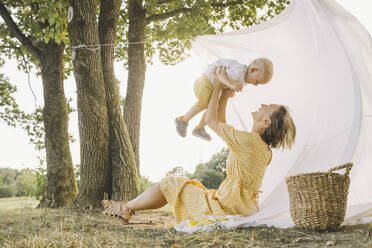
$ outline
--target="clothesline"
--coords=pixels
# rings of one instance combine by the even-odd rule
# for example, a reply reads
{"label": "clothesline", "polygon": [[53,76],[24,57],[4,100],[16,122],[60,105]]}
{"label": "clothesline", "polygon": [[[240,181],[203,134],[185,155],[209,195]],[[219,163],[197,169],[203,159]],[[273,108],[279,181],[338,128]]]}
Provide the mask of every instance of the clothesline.
{"label": "clothesline", "polygon": [[[73,50],[80,49],[85,49],[93,51],[96,51],[100,49],[100,47],[111,46],[116,46],[119,44],[112,43],[108,43],[106,44],[102,44],[90,45],[82,44],[75,46],[71,46],[72,51]],[[128,42],[128,46],[130,44],[139,44],[150,43],[148,42]]]}

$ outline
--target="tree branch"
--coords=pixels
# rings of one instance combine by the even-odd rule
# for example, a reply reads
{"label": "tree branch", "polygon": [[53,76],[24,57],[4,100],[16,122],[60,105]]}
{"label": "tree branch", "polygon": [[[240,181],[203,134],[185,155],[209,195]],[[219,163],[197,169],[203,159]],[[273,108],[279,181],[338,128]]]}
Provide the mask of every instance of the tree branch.
{"label": "tree branch", "polygon": [[[156,14],[153,15],[146,18],[146,20],[147,24],[154,21],[163,20],[168,18],[173,17],[179,14],[184,13],[190,12],[194,9],[192,8],[179,8],[181,9],[176,9],[172,11],[164,13]],[[237,0],[235,1],[223,3],[212,3],[211,6],[217,8],[224,8],[235,5],[241,4],[245,1],[243,0]],[[174,0],[158,0],[158,4],[166,3]]]}
{"label": "tree branch", "polygon": [[146,20],[147,24],[154,21],[163,20],[177,15],[183,13],[191,12],[192,8],[179,8],[181,9],[176,9],[172,11],[164,13],[159,14],[155,14],[146,18]]}
{"label": "tree branch", "polygon": [[157,3],[159,5],[170,2],[174,1],[176,0],[158,0]]}
{"label": "tree branch", "polygon": [[15,46],[1,45],[0,46],[0,50],[5,49],[19,49],[22,47]]}
{"label": "tree branch", "polygon": [[224,3],[212,3],[211,6],[220,8],[223,7],[228,7],[234,5],[241,4],[245,1],[241,0],[237,0],[237,1],[228,2]]}
{"label": "tree branch", "polygon": [[27,50],[29,52],[38,59],[40,60],[41,56],[41,52],[38,48],[34,46],[29,38],[24,35],[12,18],[9,12],[2,2],[0,0],[0,14],[12,36],[18,39],[19,41]]}

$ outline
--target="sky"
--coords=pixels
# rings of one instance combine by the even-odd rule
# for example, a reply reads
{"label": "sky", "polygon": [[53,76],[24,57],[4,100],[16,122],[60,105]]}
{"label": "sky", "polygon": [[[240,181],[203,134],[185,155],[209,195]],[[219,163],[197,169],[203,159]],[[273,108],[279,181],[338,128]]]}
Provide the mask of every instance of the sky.
{"label": "sky", "polygon": [[[224,146],[223,142],[210,130],[212,141],[208,142],[199,139],[191,135],[192,130],[199,120],[200,115],[190,121],[187,136],[183,139],[176,134],[174,122],[175,117],[183,114],[194,104],[193,81],[202,71],[201,63],[197,57],[193,56],[174,66],[166,66],[158,62],[148,66],[144,91],[142,110],[140,146],[140,174],[155,182],[160,180],[168,171],[177,166],[181,166],[187,171],[192,173],[198,163],[208,161],[213,154],[221,150]],[[27,135],[23,130],[9,127],[0,121],[0,167],[7,167],[19,169],[28,168],[36,168],[39,164],[39,157],[45,157],[44,152],[35,151],[33,145],[29,144]],[[31,74],[31,87],[37,98],[35,101],[27,80],[27,75],[17,70],[15,61],[9,61],[0,71],[6,73],[12,83],[18,87],[16,98],[21,108],[28,112],[34,111],[36,105],[43,105],[42,85],[41,78]],[[372,29],[372,17],[370,13],[372,2],[368,0],[338,0],[337,2],[354,15],[371,33]],[[74,165],[80,163],[77,116],[77,112],[70,114],[69,131],[77,141],[70,146]],[[76,89],[74,78],[70,77],[65,83],[65,93],[67,98],[72,98],[72,106],[76,106]],[[117,78],[122,82],[120,94],[125,97],[126,92],[125,85],[127,78],[127,72],[118,62],[115,66]]]}

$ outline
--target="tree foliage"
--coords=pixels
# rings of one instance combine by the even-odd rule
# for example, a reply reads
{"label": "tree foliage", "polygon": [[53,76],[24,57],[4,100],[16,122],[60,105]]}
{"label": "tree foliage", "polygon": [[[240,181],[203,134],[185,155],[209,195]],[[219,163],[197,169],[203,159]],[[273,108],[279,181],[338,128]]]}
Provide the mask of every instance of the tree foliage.
{"label": "tree foliage", "polygon": [[[3,20],[0,24],[0,49],[3,58],[13,58],[17,60],[19,69],[27,73],[31,72],[32,68],[36,68],[37,73],[41,76],[43,84],[44,105],[42,109],[37,107],[34,113],[18,120],[31,137],[31,141],[36,145],[39,150],[45,147],[48,172],[48,182],[45,196],[41,201],[43,205],[53,207],[62,206],[71,201],[77,195],[77,188],[74,176],[71,156],[69,146],[69,137],[67,129],[68,123],[68,109],[63,87],[63,80],[66,75],[65,63],[68,58],[65,54],[65,47],[68,42],[66,21],[68,1],[64,0],[25,0],[17,1],[1,0],[0,5],[0,14]],[[29,123],[24,124],[27,120]]]}
{"label": "tree foliage", "polygon": [[189,56],[189,50],[191,46],[190,39],[198,35],[220,33],[227,30],[236,29],[256,24],[268,19],[283,10],[289,2],[288,0],[179,0],[129,0],[121,13],[121,28],[118,42],[123,45],[118,48],[117,58],[124,61],[128,68],[128,81],[124,114],[136,160],[137,167],[139,168],[139,152],[141,116],[141,109],[146,70],[146,63],[151,63],[156,56],[161,62],[168,65],[179,63]]}
{"label": "tree foliage", "polygon": [[151,187],[154,183],[150,181],[147,177],[142,176],[141,175],[139,179],[140,189],[140,193],[144,192],[146,190]]}
{"label": "tree foliage", "polygon": [[[280,13],[287,5],[290,1],[286,0],[197,0],[145,0],[143,8],[146,14],[145,54],[147,62],[152,63],[156,55],[163,64],[172,65],[181,62],[190,55],[189,51],[191,47],[190,39],[199,35],[220,33],[224,32],[227,28],[235,30],[248,26],[254,25],[267,20]],[[128,41],[127,37],[129,24],[128,7],[127,3],[122,5],[121,18],[119,25],[118,40],[118,46],[116,49],[117,59],[127,64],[128,60]]]}
{"label": "tree foliage", "polygon": [[211,189],[217,189],[221,183],[226,177],[226,162],[229,151],[229,148],[223,148],[222,150],[214,154],[209,161],[204,163],[200,163],[197,165],[194,173],[188,173],[183,167],[179,166],[174,167],[174,168],[166,173],[166,176],[183,176],[187,177],[191,179],[196,179],[200,181],[206,188]]}
{"label": "tree foliage", "polygon": [[37,187],[36,180],[36,176],[34,171],[30,169],[24,169],[20,170],[8,168],[0,168],[0,198],[6,197],[25,196],[30,196],[34,195]]}
{"label": "tree foliage", "polygon": [[184,169],[184,168],[180,166],[177,166],[175,167],[171,170],[166,173],[166,176],[187,176],[190,174],[185,170]]}
{"label": "tree foliage", "polygon": [[[19,41],[19,37],[23,40],[29,40],[29,46],[33,46],[41,51],[43,50],[43,46],[51,40],[68,44],[67,25],[66,21],[68,1],[64,0],[50,0],[46,1],[28,0],[15,1],[7,0],[2,0],[0,3],[5,10],[5,5],[11,13],[13,19],[17,20],[17,27],[20,31],[20,33],[11,32],[7,22],[0,22],[0,66],[3,66],[6,59],[15,59],[17,62],[17,68],[22,71],[28,74],[35,70],[37,74],[40,74],[40,60],[37,58],[41,55],[36,51],[33,53],[28,50],[26,45]],[[30,143],[34,145],[36,150],[40,150],[44,149],[44,136],[45,132],[43,124],[43,115],[41,106],[36,106],[32,113],[26,113],[19,108],[14,95],[17,89],[2,72],[0,76],[0,120],[4,121],[7,125],[15,127],[20,127],[25,130],[30,138]],[[66,52],[65,61],[65,77],[68,76],[71,70],[71,63],[69,57]],[[69,113],[75,111],[69,105],[68,107]],[[70,136],[70,141],[74,141],[74,137]],[[21,32],[25,37],[20,37]]]}
{"label": "tree foliage", "polygon": [[195,172],[191,175],[191,179],[196,179],[200,181],[205,187],[212,189],[217,189],[221,183],[226,177],[226,162],[229,151],[229,148],[223,148],[221,151],[213,155],[209,162],[197,164]]}
{"label": "tree foliage", "polygon": [[[69,40],[67,30],[67,8],[69,1],[67,0],[21,0],[17,1],[7,0],[2,0],[0,5],[7,6],[13,17],[17,22],[18,29],[22,31],[24,37],[20,37],[20,33],[12,32],[9,31],[8,24],[4,23],[0,23],[0,34],[2,46],[1,47],[2,55],[11,58],[17,59],[18,63],[18,68],[26,72],[30,72],[31,66],[30,62],[37,66],[33,68],[39,69],[40,62],[38,57],[43,49],[45,44],[52,40],[59,44],[60,43],[68,44]],[[35,47],[30,51],[27,46],[27,45]],[[25,43],[21,44],[20,40],[29,40]],[[71,64],[68,57],[66,57],[66,63]]]}

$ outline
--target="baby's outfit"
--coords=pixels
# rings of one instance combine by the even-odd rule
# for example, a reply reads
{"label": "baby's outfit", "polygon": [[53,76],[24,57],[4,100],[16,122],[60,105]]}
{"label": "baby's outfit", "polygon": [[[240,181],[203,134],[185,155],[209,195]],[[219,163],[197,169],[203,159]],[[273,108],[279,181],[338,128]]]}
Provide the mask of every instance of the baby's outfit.
{"label": "baby's outfit", "polygon": [[214,82],[216,74],[217,74],[220,67],[226,67],[226,73],[230,80],[242,84],[243,86],[246,85],[245,79],[248,67],[242,64],[235,60],[227,59],[221,59],[209,65],[206,71],[198,78],[196,80],[194,84],[194,90],[197,100],[198,100],[196,104],[204,109],[206,109],[208,105],[213,89]]}
{"label": "baby's outfit", "polygon": [[[225,67],[228,78],[233,82],[242,84],[243,86],[246,85],[245,79],[248,68],[247,66],[242,64],[235,60],[227,59],[221,59],[209,65],[207,69],[200,77],[195,80],[194,86],[194,90],[197,100],[196,105],[200,106],[202,109],[206,109],[208,105],[211,96],[216,75],[221,67]],[[176,129],[177,133],[182,137],[186,137],[188,122],[184,121],[182,116],[175,118]],[[193,135],[202,139],[209,141],[211,140],[211,136],[206,132],[204,127],[199,127],[197,126],[192,132]]]}

